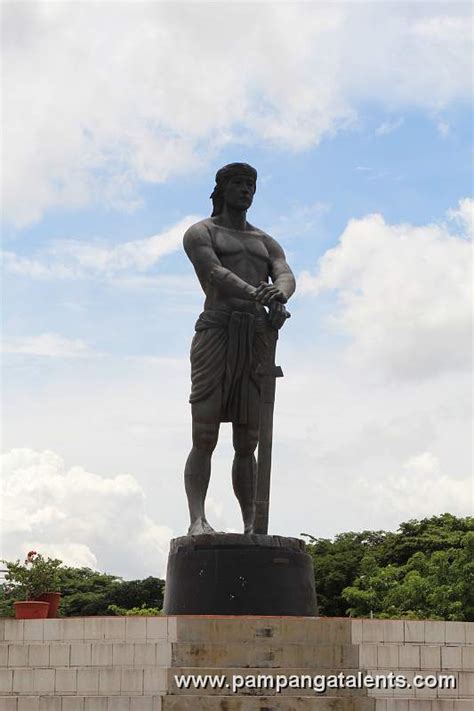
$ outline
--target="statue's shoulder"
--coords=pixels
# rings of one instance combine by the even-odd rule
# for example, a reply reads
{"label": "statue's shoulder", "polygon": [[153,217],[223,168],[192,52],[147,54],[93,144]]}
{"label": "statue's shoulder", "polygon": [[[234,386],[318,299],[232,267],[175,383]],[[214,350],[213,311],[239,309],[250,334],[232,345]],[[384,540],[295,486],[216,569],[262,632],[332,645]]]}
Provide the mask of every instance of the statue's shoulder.
{"label": "statue's shoulder", "polygon": [[263,230],[255,227],[248,222],[248,226],[255,235],[258,238],[262,241],[270,252],[274,251],[274,250],[279,248],[279,244],[276,240]]}
{"label": "statue's shoulder", "polygon": [[183,238],[183,242],[185,249],[189,249],[194,245],[205,242],[209,240],[211,221],[210,223],[210,218],[206,218],[191,225],[186,231]]}

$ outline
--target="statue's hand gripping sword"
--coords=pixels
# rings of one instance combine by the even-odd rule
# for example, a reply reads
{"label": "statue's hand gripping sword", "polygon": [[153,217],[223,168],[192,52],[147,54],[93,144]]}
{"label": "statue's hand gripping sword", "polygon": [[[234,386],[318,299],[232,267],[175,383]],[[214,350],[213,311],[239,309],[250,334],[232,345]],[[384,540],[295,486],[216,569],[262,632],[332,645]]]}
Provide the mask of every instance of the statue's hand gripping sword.
{"label": "statue's hand gripping sword", "polygon": [[[254,526],[254,533],[261,534],[268,534],[270,484],[272,453],[273,427],[273,418],[276,384],[276,378],[284,376],[281,367],[275,364],[276,347],[278,338],[278,330],[267,323],[267,344],[265,361],[259,365],[257,372],[260,377],[260,404],[259,427],[259,437],[257,467],[257,479]],[[289,311],[285,317],[290,318]]]}

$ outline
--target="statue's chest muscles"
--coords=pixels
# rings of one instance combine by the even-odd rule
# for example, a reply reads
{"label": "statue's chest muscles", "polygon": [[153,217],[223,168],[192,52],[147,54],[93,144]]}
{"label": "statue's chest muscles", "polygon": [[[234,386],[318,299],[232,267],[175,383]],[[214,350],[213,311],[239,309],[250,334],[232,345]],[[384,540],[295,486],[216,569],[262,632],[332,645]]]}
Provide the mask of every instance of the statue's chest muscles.
{"label": "statue's chest muscles", "polygon": [[226,230],[216,229],[213,236],[214,249],[222,264],[227,267],[235,269],[239,267],[252,271],[256,270],[260,273],[268,270],[269,258],[269,253],[262,239],[249,232],[248,233]]}

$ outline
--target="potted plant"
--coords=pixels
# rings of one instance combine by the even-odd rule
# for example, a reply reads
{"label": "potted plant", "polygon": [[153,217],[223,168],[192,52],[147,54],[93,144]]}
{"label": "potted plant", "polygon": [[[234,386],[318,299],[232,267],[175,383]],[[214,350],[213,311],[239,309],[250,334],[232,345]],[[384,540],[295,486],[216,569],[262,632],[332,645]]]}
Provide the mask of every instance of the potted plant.
{"label": "potted plant", "polygon": [[30,551],[23,563],[19,560],[12,562],[3,560],[7,568],[5,578],[10,589],[10,593],[16,598],[15,607],[15,615],[17,619],[53,617],[57,617],[60,598],[60,568],[62,561],[57,559],[45,558],[35,551]]}

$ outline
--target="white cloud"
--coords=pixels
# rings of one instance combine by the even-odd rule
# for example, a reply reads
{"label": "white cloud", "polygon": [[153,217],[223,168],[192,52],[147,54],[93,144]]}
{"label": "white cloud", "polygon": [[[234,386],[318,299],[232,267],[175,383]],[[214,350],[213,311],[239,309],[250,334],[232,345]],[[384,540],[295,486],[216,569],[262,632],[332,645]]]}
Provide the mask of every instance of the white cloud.
{"label": "white cloud", "polygon": [[376,136],[381,136],[386,135],[393,132],[402,126],[405,120],[401,117],[401,118],[394,120],[390,121],[386,121],[379,125],[375,131]]}
{"label": "white cloud", "polygon": [[463,516],[471,509],[473,501],[472,482],[470,478],[458,479],[441,472],[439,459],[428,451],[409,459],[403,464],[400,472],[385,479],[381,482],[368,481],[362,478],[358,480],[357,484],[366,495],[372,497],[374,504],[382,506],[389,500],[392,512],[396,512],[402,521],[411,518],[423,518],[448,512],[453,514]]}
{"label": "white cloud", "polygon": [[196,215],[188,215],[162,232],[147,238],[118,244],[95,243],[66,239],[47,245],[45,249],[33,258],[24,257],[7,250],[2,255],[5,271],[15,274],[41,280],[58,279],[76,279],[100,277],[101,281],[106,281],[126,285],[145,285],[149,283],[171,284],[177,278],[166,274],[152,279],[145,277],[127,276],[127,271],[132,275],[150,270],[164,257],[182,248],[183,236],[188,227],[202,218]]}
{"label": "white cloud", "polygon": [[353,124],[360,102],[376,102],[394,111],[409,106],[436,112],[453,101],[466,98],[470,91],[470,19],[468,6],[317,3],[212,4],[198,3],[37,3],[11,3],[3,8],[5,70],[3,132],[6,166],[3,197],[5,217],[18,225],[27,225],[55,206],[78,207],[97,202],[131,210],[140,202],[139,188],[143,182],[159,183],[174,175],[202,170],[224,146],[265,142],[285,149],[302,150],[317,145],[321,138]]}
{"label": "white cloud", "polygon": [[79,466],[67,468],[62,458],[52,451],[39,452],[24,448],[11,450],[2,456],[3,486],[2,498],[3,510],[3,544],[2,556],[11,559],[23,558],[27,551],[33,549],[48,555],[58,556],[70,565],[89,565],[104,571],[130,576],[164,575],[169,540],[173,532],[166,526],[158,525],[145,514],[143,489],[134,477],[128,474],[106,477],[90,472]]}
{"label": "white cloud", "polygon": [[269,230],[269,233],[275,238],[282,238],[283,241],[289,241],[295,238],[304,236],[314,234],[321,222],[321,218],[330,210],[330,205],[326,203],[318,202],[308,205],[296,205],[291,208],[287,214],[279,218]]}
{"label": "white cloud", "polygon": [[387,224],[380,214],[349,221],[336,247],[327,251],[320,260],[317,275],[303,273],[300,280],[300,293],[320,293],[326,290],[336,290],[339,300],[339,309],[332,319],[334,326],[350,337],[349,358],[375,370],[381,370],[397,378],[415,378],[429,376],[442,371],[471,366],[472,292],[472,246],[466,239],[468,223],[472,216],[472,200],[461,200],[458,209],[448,214],[467,230],[460,236],[450,233],[446,225],[433,225],[420,226]]}
{"label": "white cloud", "polygon": [[45,333],[40,335],[13,339],[4,341],[2,345],[2,352],[9,354],[17,354],[38,356],[56,358],[72,358],[95,357],[99,355],[90,350],[88,346],[81,339],[69,339],[53,333]]}
{"label": "white cloud", "polygon": [[458,209],[452,209],[448,211],[448,218],[459,226],[462,234],[469,238],[474,237],[474,199],[466,198],[459,201]]}
{"label": "white cloud", "polygon": [[440,135],[444,138],[448,136],[450,132],[450,126],[448,122],[444,121],[439,121],[436,126],[438,131]]}
{"label": "white cloud", "polygon": [[63,258],[69,258],[86,272],[96,272],[110,274],[123,272],[128,270],[142,272],[151,268],[163,257],[181,248],[184,234],[188,227],[203,218],[195,215],[185,217],[168,229],[161,233],[145,239],[126,242],[115,246],[90,244],[73,240],[66,240],[56,243],[54,250],[55,254]]}

